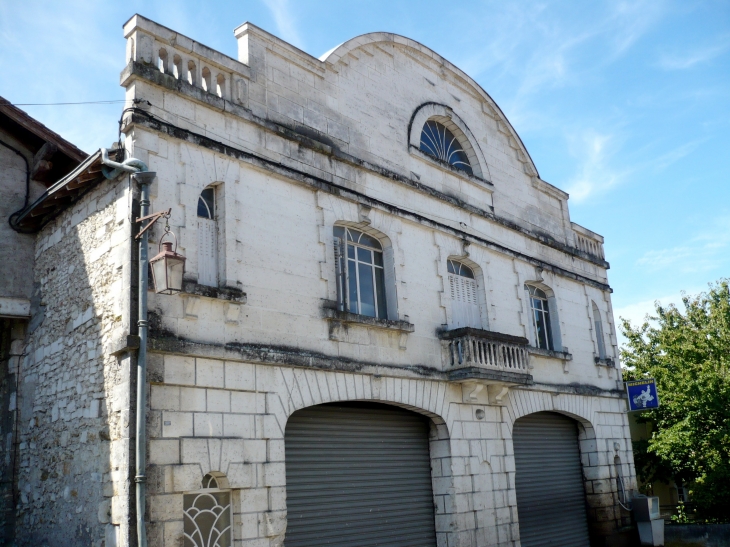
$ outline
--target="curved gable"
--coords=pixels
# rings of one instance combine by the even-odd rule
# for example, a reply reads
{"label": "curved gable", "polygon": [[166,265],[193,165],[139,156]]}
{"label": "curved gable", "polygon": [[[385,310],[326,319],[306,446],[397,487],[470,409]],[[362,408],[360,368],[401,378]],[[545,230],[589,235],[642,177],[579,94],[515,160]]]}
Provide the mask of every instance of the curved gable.
{"label": "curved gable", "polygon": [[446,73],[451,73],[454,78],[463,82],[470,88],[472,92],[482,100],[485,111],[489,109],[487,113],[492,115],[500,125],[500,130],[512,138],[519,152],[518,157],[525,165],[526,174],[539,178],[539,173],[530,155],[516,131],[494,100],[473,78],[431,49],[416,41],[393,33],[375,32],[361,35],[353,38],[336,47],[323,55],[320,60],[337,72],[338,66],[348,54],[353,54],[364,46],[382,44],[396,45],[413,50],[431,59],[441,67]]}

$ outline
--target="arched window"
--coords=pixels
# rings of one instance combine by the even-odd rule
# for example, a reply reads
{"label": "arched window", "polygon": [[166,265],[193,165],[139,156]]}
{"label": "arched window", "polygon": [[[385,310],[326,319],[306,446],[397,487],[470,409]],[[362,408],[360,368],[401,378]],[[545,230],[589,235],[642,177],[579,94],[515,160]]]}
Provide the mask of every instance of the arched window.
{"label": "arched window", "polygon": [[183,494],[183,523],[184,543],[185,547],[232,547],[232,539],[231,496],[225,476],[221,473],[209,473],[203,478],[201,490]]}
{"label": "arched window", "polygon": [[600,360],[606,359],[606,353],[604,337],[601,318],[600,312],[596,303],[592,301],[592,309],[596,340],[597,342],[598,355]]}
{"label": "arched window", "polygon": [[469,174],[473,174],[472,168],[466,153],[461,144],[451,131],[445,125],[433,120],[428,120],[424,125],[422,130],[420,144],[420,150],[438,160],[446,163]]}
{"label": "arched window", "polygon": [[370,235],[348,227],[335,226],[333,232],[335,239],[335,255],[338,277],[338,300],[342,311],[374,317],[383,318],[388,318],[386,299],[385,274],[383,255],[383,248],[379,241]]}
{"label": "arched window", "polygon": [[199,197],[197,206],[198,226],[198,283],[207,286],[218,286],[218,255],[217,234],[218,230],[216,218],[216,196],[215,187],[209,186],[203,190]]}
{"label": "arched window", "polygon": [[460,262],[452,260],[447,260],[447,267],[452,307],[452,328],[460,328],[465,327],[482,328],[477,292],[477,283],[473,271],[468,267]]}
{"label": "arched window", "polygon": [[532,325],[534,330],[537,347],[548,350],[554,350],[551,320],[548,302],[548,298],[545,292],[539,288],[532,285],[526,285],[526,289],[529,294],[532,319]]}
{"label": "arched window", "polygon": [[168,73],[168,54],[166,49],[160,48],[158,55],[159,59],[159,63],[158,67],[161,73]]}
{"label": "arched window", "polygon": [[216,93],[219,97],[224,98],[225,92],[225,78],[223,74],[218,74],[216,80]]}

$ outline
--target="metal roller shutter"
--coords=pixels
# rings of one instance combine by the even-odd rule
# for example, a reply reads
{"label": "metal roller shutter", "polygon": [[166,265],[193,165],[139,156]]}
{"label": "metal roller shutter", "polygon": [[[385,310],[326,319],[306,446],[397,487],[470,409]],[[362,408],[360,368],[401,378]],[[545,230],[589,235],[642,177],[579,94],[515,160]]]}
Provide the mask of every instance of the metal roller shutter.
{"label": "metal roller shutter", "polygon": [[590,545],[586,513],[585,494],[579,448],[577,422],[557,413],[541,412],[518,419],[513,427],[513,439],[516,467],[516,492],[521,543],[523,547],[586,547]]}
{"label": "metal roller shutter", "polygon": [[428,436],[429,428],[426,417],[396,407],[372,403],[340,403],[315,406],[295,412],[287,422],[285,440],[288,522],[284,547],[320,547],[324,546],[361,547],[427,547],[436,545]]}

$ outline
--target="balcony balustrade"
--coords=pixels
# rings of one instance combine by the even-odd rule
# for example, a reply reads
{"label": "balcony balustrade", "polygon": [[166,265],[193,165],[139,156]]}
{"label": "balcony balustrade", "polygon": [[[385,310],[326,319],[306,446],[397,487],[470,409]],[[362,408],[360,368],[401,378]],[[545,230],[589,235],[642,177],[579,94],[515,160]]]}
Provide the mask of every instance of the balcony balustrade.
{"label": "balcony balustrade", "polygon": [[528,339],[485,330],[470,328],[455,329],[439,333],[445,351],[447,373],[452,381],[468,381],[479,380],[501,382],[515,384],[532,384],[532,377],[530,373],[530,355],[528,351]]}

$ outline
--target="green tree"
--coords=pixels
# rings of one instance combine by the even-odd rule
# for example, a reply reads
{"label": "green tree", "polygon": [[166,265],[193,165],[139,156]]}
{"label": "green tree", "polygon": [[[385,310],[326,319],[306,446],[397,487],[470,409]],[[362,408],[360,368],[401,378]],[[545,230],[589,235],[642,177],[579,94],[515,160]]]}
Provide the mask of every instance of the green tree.
{"label": "green tree", "polygon": [[628,341],[621,354],[626,370],[626,379],[655,378],[661,405],[658,409],[643,412],[638,420],[653,422],[653,433],[648,441],[634,444],[636,468],[640,478],[646,482],[671,478],[690,485],[690,498],[700,515],[713,519],[728,519],[730,515],[730,378],[728,374],[730,359],[730,287],[727,278],[709,286],[709,291],[695,296],[683,296],[684,313],[673,304],[665,307],[656,303],[656,315],[636,328],[622,318],[622,330]]}

